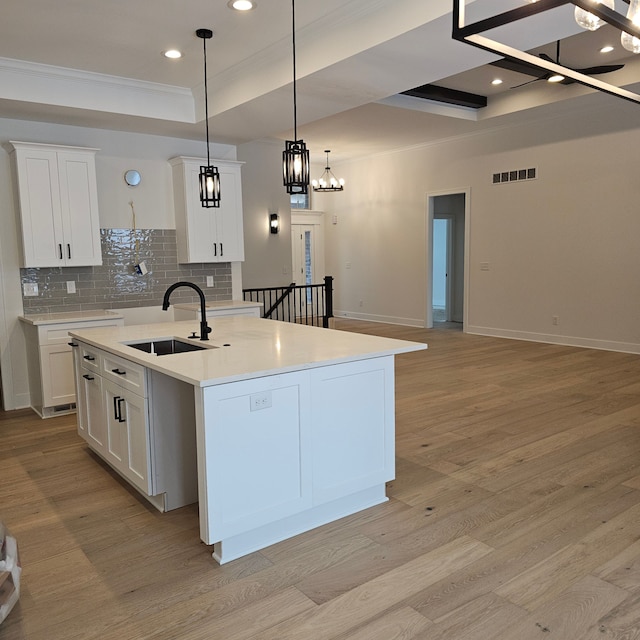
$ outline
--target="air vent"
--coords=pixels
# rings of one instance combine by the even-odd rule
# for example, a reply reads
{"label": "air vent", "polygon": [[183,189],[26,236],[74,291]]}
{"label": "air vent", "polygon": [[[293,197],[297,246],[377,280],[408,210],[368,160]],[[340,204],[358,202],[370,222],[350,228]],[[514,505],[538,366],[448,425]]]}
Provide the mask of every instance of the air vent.
{"label": "air vent", "polygon": [[529,168],[527,169],[522,169],[506,171],[492,174],[492,184],[500,184],[537,179],[537,168]]}

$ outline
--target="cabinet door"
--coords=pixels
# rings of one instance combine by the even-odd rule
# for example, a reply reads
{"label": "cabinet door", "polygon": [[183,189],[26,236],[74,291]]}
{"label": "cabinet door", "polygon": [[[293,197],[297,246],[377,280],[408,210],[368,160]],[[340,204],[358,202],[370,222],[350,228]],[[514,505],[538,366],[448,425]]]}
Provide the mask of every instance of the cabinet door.
{"label": "cabinet door", "polygon": [[103,393],[107,430],[107,446],[105,452],[106,459],[124,476],[133,484],[149,495],[152,495],[150,468],[150,442],[147,400],[125,389],[106,378],[103,382],[104,389]]}
{"label": "cabinet door", "polygon": [[40,346],[41,373],[42,379],[43,407],[50,407],[76,402],[75,391],[75,384],[73,368],[73,357],[72,348],[67,344],[57,344]]}
{"label": "cabinet door", "polygon": [[82,371],[82,356],[80,344],[74,340],[71,340],[72,351],[74,364],[74,374],[76,394],[77,420],[77,427],[78,433],[83,439],[87,440],[86,430],[87,416],[87,398],[82,376],[85,372]]}
{"label": "cabinet door", "polygon": [[55,151],[34,149],[33,150],[19,149],[16,152],[18,183],[21,215],[23,250],[23,267],[56,267],[64,265],[62,216],[58,172],[57,155]]}
{"label": "cabinet door", "polygon": [[308,376],[300,373],[292,373],[204,388],[203,395],[205,433],[198,432],[198,466],[201,485],[201,518],[206,518],[209,541],[216,541],[247,531],[303,510],[311,505],[309,394]]}
{"label": "cabinet door", "polygon": [[201,206],[199,195],[199,173],[201,165],[206,164],[206,160],[190,159],[181,159],[173,163],[176,216],[176,230],[178,242],[178,258],[180,263],[243,261],[244,255],[242,200],[240,165],[211,160],[219,168],[221,184],[221,200],[219,208],[205,208]]}
{"label": "cabinet door", "polygon": [[109,380],[103,380],[103,409],[105,417],[106,433],[106,445],[104,451],[105,458],[117,469],[122,471],[125,465],[125,461],[127,457],[126,450],[126,435],[124,426],[125,422],[122,416],[122,406],[124,402],[122,388]]}
{"label": "cabinet door", "polygon": [[219,168],[221,185],[221,198],[220,207],[217,211],[216,220],[216,237],[219,244],[220,258],[225,261],[244,261],[243,226],[240,175],[240,168],[235,166],[227,167],[221,165]]}
{"label": "cabinet door", "polygon": [[124,421],[125,453],[123,473],[137,487],[149,495],[153,495],[153,490],[151,485],[150,436],[148,413],[148,400],[129,391],[123,391],[124,402],[121,411],[121,417]]}
{"label": "cabinet door", "polygon": [[102,264],[98,215],[98,207],[95,168],[95,159],[93,153],[74,152],[58,152],[58,168],[63,236],[63,252],[65,266],[97,265]]}
{"label": "cabinet door", "polygon": [[[103,400],[102,378],[92,371],[85,369],[81,369],[80,383],[84,418],[86,426],[84,437],[93,448],[104,454],[106,448],[107,436],[107,428]],[[79,418],[80,423],[80,401],[78,404]]]}

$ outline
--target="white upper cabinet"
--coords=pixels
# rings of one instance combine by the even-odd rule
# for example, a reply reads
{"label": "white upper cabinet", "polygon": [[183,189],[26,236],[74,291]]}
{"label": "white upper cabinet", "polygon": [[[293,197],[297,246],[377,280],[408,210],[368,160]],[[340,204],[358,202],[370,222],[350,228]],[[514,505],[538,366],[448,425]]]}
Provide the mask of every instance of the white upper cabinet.
{"label": "white upper cabinet", "polygon": [[201,206],[199,195],[199,175],[200,167],[206,165],[206,159],[186,157],[177,157],[169,161],[172,167],[178,253],[178,263],[192,263],[231,262],[244,261],[243,219],[241,179],[241,162],[212,160],[212,164],[219,168],[220,178],[221,199],[219,208],[206,208]]}
{"label": "white upper cabinet", "polygon": [[12,142],[16,162],[23,251],[22,267],[90,266],[102,264],[95,165],[95,149],[16,142]]}

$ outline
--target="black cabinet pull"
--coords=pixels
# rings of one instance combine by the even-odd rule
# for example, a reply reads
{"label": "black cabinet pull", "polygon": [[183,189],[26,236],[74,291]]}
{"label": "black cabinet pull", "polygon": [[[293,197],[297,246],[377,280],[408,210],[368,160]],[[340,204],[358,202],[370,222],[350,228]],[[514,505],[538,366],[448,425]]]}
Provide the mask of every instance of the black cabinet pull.
{"label": "black cabinet pull", "polygon": [[214,257],[217,257],[217,243],[213,243],[214,251]]}
{"label": "black cabinet pull", "polygon": [[118,397],[117,403],[119,416],[118,417],[118,421],[122,423],[126,422],[126,421],[122,416],[122,408],[121,403],[125,402],[124,401],[124,398]]}
{"label": "black cabinet pull", "polygon": [[114,412],[114,419],[118,421],[120,421],[120,417],[118,414],[118,404],[119,396],[114,396],[113,398]]}
{"label": "black cabinet pull", "polygon": [[87,355],[83,356],[84,359],[90,361],[94,361],[95,359],[95,357],[90,355]]}
{"label": "black cabinet pull", "polygon": [[113,369],[112,368],[112,372],[118,375],[126,375],[126,371],[121,371],[117,368]]}
{"label": "black cabinet pull", "polygon": [[95,378],[87,374],[84,374],[83,377],[85,379],[89,381],[95,380],[93,379]]}
{"label": "black cabinet pull", "polygon": [[59,249],[59,259],[63,260],[62,244],[59,243],[58,245]]}
{"label": "black cabinet pull", "polygon": [[224,256],[223,247],[223,243],[220,243],[220,254],[222,258]]}
{"label": "black cabinet pull", "polygon": [[78,343],[70,342],[67,344],[72,347],[77,347],[79,346]]}
{"label": "black cabinet pull", "polygon": [[71,259],[71,252],[70,245],[71,244],[67,243],[67,249],[68,259]]}

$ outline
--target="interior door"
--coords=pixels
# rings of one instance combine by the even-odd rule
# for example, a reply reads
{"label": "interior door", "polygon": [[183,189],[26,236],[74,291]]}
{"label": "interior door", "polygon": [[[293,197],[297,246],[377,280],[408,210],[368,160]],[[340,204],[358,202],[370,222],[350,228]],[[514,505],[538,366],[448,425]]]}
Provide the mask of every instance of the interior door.
{"label": "interior door", "polygon": [[[316,247],[315,225],[293,224],[292,229],[293,280],[296,285],[309,285],[318,283],[318,277],[316,273]],[[296,315],[304,315],[306,311],[306,306],[311,303],[311,290],[309,289],[296,296]]]}

